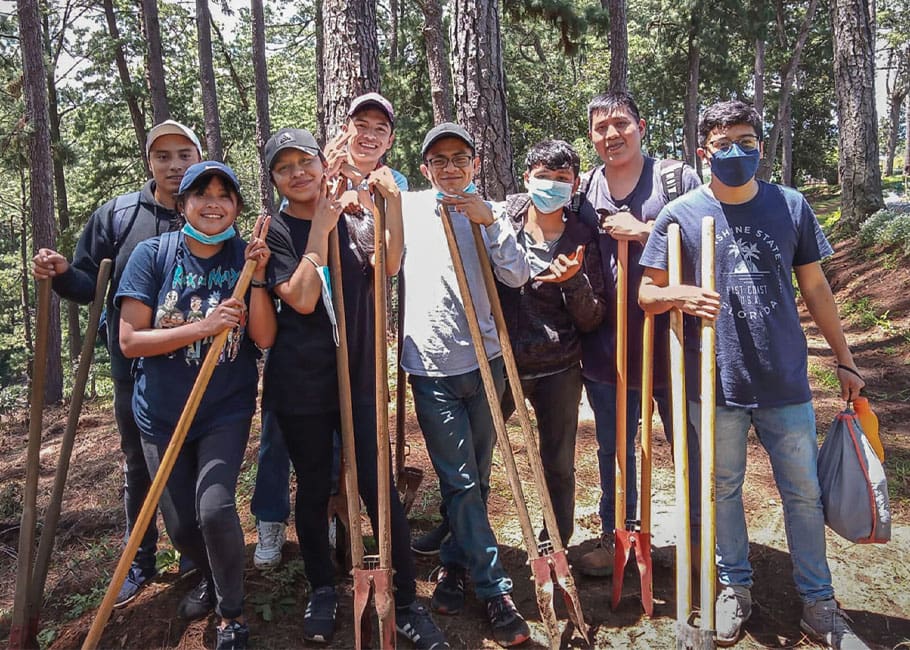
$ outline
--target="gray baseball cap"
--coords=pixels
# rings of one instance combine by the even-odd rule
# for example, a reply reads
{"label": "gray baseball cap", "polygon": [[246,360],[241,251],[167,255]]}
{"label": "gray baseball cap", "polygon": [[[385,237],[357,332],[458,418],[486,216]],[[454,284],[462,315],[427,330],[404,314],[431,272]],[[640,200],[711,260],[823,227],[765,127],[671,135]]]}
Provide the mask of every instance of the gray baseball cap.
{"label": "gray baseball cap", "polygon": [[289,128],[282,128],[271,136],[264,146],[264,158],[270,171],[278,154],[285,149],[296,149],[312,155],[322,156],[321,150],[313,135],[305,129]]}
{"label": "gray baseball cap", "polygon": [[179,135],[185,137],[194,145],[198,152],[201,160],[202,156],[202,150],[200,142],[198,138],[190,128],[180,123],[173,120],[167,120],[154,126],[148,133],[146,141],[146,155],[149,156],[154,141],[163,136],[168,135]]}
{"label": "gray baseball cap", "polygon": [[348,112],[348,117],[351,118],[359,111],[370,107],[374,107],[382,111],[388,118],[392,128],[394,128],[395,114],[391,102],[380,94],[375,92],[371,92],[359,96],[352,100]]}
{"label": "gray baseball cap", "polygon": [[454,137],[463,141],[471,148],[472,152],[476,152],[476,148],[473,139],[467,131],[461,126],[455,123],[449,122],[445,122],[437,125],[430,130],[426,135],[421,148],[421,158],[425,157],[428,151],[438,140],[449,137]]}

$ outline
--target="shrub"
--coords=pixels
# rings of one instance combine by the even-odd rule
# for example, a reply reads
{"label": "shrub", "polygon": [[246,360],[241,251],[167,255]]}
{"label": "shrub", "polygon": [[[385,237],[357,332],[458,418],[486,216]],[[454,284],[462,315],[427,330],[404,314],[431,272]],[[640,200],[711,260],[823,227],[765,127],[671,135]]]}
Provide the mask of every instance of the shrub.
{"label": "shrub", "polygon": [[859,241],[864,246],[870,247],[881,246],[898,248],[903,256],[910,256],[910,204],[897,204],[878,211],[861,224],[859,234]]}

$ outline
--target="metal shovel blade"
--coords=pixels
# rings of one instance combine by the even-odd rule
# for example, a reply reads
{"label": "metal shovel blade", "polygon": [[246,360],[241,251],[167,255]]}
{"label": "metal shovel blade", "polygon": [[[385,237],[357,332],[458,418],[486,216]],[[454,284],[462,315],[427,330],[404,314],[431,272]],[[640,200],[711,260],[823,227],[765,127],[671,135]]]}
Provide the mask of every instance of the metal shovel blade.
{"label": "metal shovel blade", "polygon": [[403,467],[398,478],[398,485],[399,491],[403,491],[403,507],[406,515],[410,512],[416,498],[418,491],[423,479],[424,473],[422,469],[414,467]]}
{"label": "metal shovel blade", "polygon": [[580,602],[565,550],[555,551],[550,541],[543,541],[538,546],[539,556],[530,560],[531,567],[535,582],[535,593],[541,618],[547,630],[548,637],[554,647],[559,647],[560,636],[553,601],[554,588],[553,581],[554,577],[562,592],[570,619],[581,634],[586,643],[590,642]]}
{"label": "metal shovel blade", "polygon": [[378,556],[364,557],[364,568],[353,568],[355,639],[355,649],[360,650],[365,646],[370,647],[372,639],[372,629],[366,611],[372,591],[374,607],[380,624],[381,643],[380,647],[384,650],[395,648],[396,634],[394,601],[392,594],[392,569],[379,569]]}

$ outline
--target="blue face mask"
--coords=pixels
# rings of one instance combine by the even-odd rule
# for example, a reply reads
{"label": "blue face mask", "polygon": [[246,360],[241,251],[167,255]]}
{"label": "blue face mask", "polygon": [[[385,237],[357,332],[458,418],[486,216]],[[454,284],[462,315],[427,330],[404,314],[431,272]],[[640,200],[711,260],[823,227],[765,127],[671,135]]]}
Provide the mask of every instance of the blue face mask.
{"label": "blue face mask", "polygon": [[525,184],[532,202],[539,211],[545,214],[556,212],[571,202],[573,194],[573,184],[560,181],[530,177]]}
{"label": "blue face mask", "polygon": [[[463,193],[472,194],[476,193],[477,189],[475,184],[472,180],[463,190]],[[436,196],[437,202],[441,200],[446,196],[450,196],[440,191],[436,191]]]}
{"label": "blue face mask", "polygon": [[190,237],[199,242],[204,244],[211,245],[217,244],[231,239],[235,236],[236,231],[233,225],[220,233],[213,235],[207,235],[197,230],[189,222],[185,222],[182,231],[186,236]]}
{"label": "blue face mask", "polygon": [[712,154],[709,160],[712,174],[725,185],[732,187],[740,187],[752,180],[758,169],[760,157],[760,148],[749,151],[745,151],[734,142],[727,151],[719,151]]}

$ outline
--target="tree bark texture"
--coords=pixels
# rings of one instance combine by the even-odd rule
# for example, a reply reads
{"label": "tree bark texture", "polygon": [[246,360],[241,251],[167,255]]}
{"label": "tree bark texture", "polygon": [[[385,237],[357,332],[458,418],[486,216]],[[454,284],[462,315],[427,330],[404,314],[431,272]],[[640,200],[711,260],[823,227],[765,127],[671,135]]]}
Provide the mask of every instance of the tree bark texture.
{"label": "tree bark texture", "polygon": [[882,193],[874,86],[875,69],[872,31],[869,10],[866,0],[832,0],[831,7],[834,35],[834,64],[835,90],[839,131],[839,172],[842,188],[840,228],[846,233],[857,232],[860,224],[866,217],[884,206]]}
{"label": "tree bark texture", "polygon": [[[32,225],[33,251],[43,247],[55,249],[57,232],[54,211],[54,184],[47,91],[47,73],[44,61],[45,50],[42,35],[42,24],[37,0],[18,0],[19,25],[23,67],[23,93],[25,97],[25,115],[27,123],[28,143],[30,213]],[[59,313],[59,298],[53,295],[51,302],[47,361],[44,398],[46,403],[56,403],[62,398],[63,380],[61,357],[61,333]]]}
{"label": "tree bark texture", "polygon": [[626,7],[626,0],[602,0],[609,13],[610,28],[608,37],[610,53],[610,90],[620,92],[628,90],[628,41]]}
{"label": "tree bark texture", "polygon": [[698,94],[700,71],[700,21],[694,10],[690,21],[688,41],[688,73],[686,99],[684,110],[684,153],[685,161],[695,169],[698,163],[696,152],[698,145]]}
{"label": "tree bark texture", "polygon": [[452,83],[443,25],[441,0],[424,0],[420,3],[424,16],[423,31],[431,90],[434,124],[453,120],[452,89]]}
{"label": "tree bark texture", "polygon": [[267,66],[265,50],[265,25],[263,4],[262,0],[251,0],[253,65],[255,84],[256,124],[256,146],[259,157],[259,193],[263,211],[273,215],[274,211],[273,191],[268,167],[263,156],[264,145],[270,134],[269,91]]}
{"label": "tree bark texture", "polygon": [[[810,0],[789,59],[780,71],[781,83],[780,95],[777,118],[766,141],[764,149],[764,155],[759,165],[758,178],[765,180],[770,180],[774,165],[781,133],[790,112],[791,92],[800,62],[801,54],[807,40],[817,6],[817,0]],[[782,14],[779,18],[779,23],[783,22]]]}
{"label": "tree bark texture", "polygon": [[788,186],[795,187],[793,180],[793,135],[792,112],[792,102],[788,100],[785,112],[781,121],[781,133],[782,148],[781,155],[781,184]]}
{"label": "tree bark texture", "polygon": [[102,0],[109,34],[114,44],[114,52],[116,64],[131,118],[138,148],[146,170],[146,174],[150,177],[150,170],[145,149],[146,130],[144,117],[138,103],[137,97],[134,89],[115,16],[112,0]]}
{"label": "tree bark texture", "polygon": [[220,126],[220,117],[217,99],[217,93],[213,63],[211,29],[211,16],[207,0],[196,0],[196,19],[201,91],[205,129],[205,134],[207,157],[213,160],[223,161],[223,150]]}
{"label": "tree bark texture", "polygon": [[764,104],[764,84],[765,62],[765,40],[762,38],[757,38],[755,44],[755,55],[753,81],[754,87],[753,106],[760,116],[763,116]]}
{"label": "tree bark texture", "polygon": [[325,144],[325,111],[322,99],[325,93],[325,72],[323,63],[325,48],[324,44],[325,38],[325,32],[323,20],[323,0],[315,0],[316,59],[316,131],[315,135],[318,142]]}
{"label": "tree bark texture", "polygon": [[377,37],[375,0],[322,0],[323,50],[322,54],[323,90],[320,99],[323,110],[323,119],[320,124],[320,135],[323,142],[332,137],[337,129],[345,123],[349,106],[352,99],[363,93],[380,90],[379,55]]}
{"label": "tree bark texture", "polygon": [[477,184],[482,195],[492,200],[500,200],[517,189],[517,181],[512,166],[513,156],[508,118],[503,64],[498,0],[454,0],[452,8],[451,33],[454,94],[457,118],[475,140],[477,154],[480,159],[481,167]]}
{"label": "tree bark texture", "polygon": [[154,124],[159,124],[171,117],[166,91],[166,85],[161,42],[160,24],[157,4],[157,0],[141,0],[142,22],[147,45],[146,76],[150,94]]}
{"label": "tree bark texture", "polygon": [[400,5],[399,0],[389,0],[390,35],[389,36],[389,64],[394,67],[398,63],[399,47],[399,19]]}
{"label": "tree bark texture", "polygon": [[910,94],[906,101],[904,121],[905,119],[905,146],[903,159],[905,167],[910,166]]}
{"label": "tree bark texture", "polygon": [[886,166],[885,175],[890,176],[894,174],[894,160],[896,153],[903,101],[910,92],[910,43],[900,50],[897,57],[897,67],[893,84],[889,84],[887,90],[889,111],[888,136],[886,147]]}

